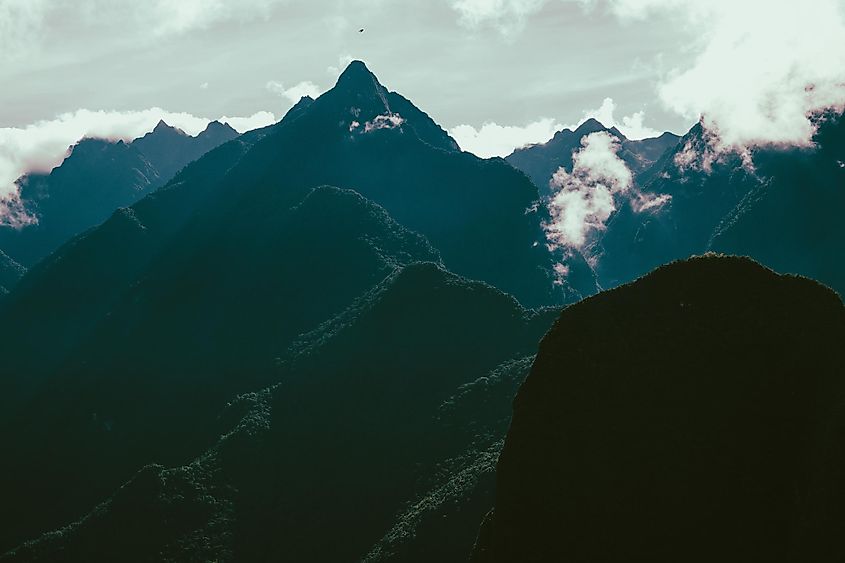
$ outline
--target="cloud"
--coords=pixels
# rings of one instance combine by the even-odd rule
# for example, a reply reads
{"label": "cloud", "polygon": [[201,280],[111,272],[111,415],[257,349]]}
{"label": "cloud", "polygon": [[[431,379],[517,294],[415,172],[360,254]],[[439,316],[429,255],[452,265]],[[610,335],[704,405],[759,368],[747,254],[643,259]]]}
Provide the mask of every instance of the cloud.
{"label": "cloud", "polygon": [[493,122],[486,123],[479,129],[465,124],[456,126],[450,130],[450,134],[458,143],[463,150],[473,153],[483,158],[498,156],[503,157],[508,155],[517,148],[536,143],[544,143],[551,139],[557,131],[564,127],[554,119],[550,118],[542,118],[525,126],[503,126]]}
{"label": "cloud", "polygon": [[[555,173],[550,183],[554,193],[549,203],[550,220],[543,226],[551,248],[563,248],[573,250],[583,250],[591,245],[597,234],[604,231],[608,220],[621,202],[628,202],[636,213],[655,212],[671,201],[671,196],[642,193],[634,185],[632,173],[618,155],[620,148],[619,139],[606,132],[596,132],[582,139],[582,148],[573,155],[573,170],[569,173],[562,167]],[[559,281],[565,272],[556,270]]]}
{"label": "cloud", "polygon": [[154,41],[164,36],[175,35],[209,27],[227,21],[246,23],[270,17],[274,9],[289,0],[241,0],[237,3],[224,0],[152,0],[144,2],[133,0],[87,0],[81,3],[64,0],[0,0],[0,58],[16,58],[40,43],[43,38],[48,37],[54,26],[66,25],[67,19],[72,18],[80,33],[89,33],[98,28],[109,27],[127,28],[127,24],[133,24],[131,29],[140,30],[136,38],[147,41]]}
{"label": "cloud", "polygon": [[[62,114],[51,120],[40,121],[24,127],[0,128],[0,224],[18,224],[26,219],[18,215],[20,210],[16,200],[17,192],[16,180],[26,173],[35,172],[47,173],[62,162],[70,146],[87,137],[129,141],[151,131],[160,119],[193,135],[203,131],[211,120],[186,113],[167,112],[159,107],[145,110],[124,112],[80,110]],[[252,116],[243,118],[222,117],[220,121],[228,123],[238,131],[242,131],[274,122],[275,118],[270,112],[260,112]]]}
{"label": "cloud", "polygon": [[614,200],[616,194],[623,194],[632,188],[634,176],[617,154],[620,148],[618,139],[603,131],[586,136],[582,141],[583,148],[573,155],[573,169],[571,173],[560,167],[550,182],[555,191],[549,204],[551,219],[545,226],[547,238],[553,246],[581,249],[585,246],[591,233],[605,228],[605,223],[616,208]]}
{"label": "cloud", "polygon": [[[660,136],[660,132],[644,125],[645,115],[645,111],[640,111],[628,116],[624,116],[620,119],[616,119],[616,105],[613,99],[609,97],[604,99],[602,105],[597,109],[586,111],[578,126],[590,118],[595,118],[604,125],[609,128],[615,127],[620,131],[628,138],[634,140],[638,140],[648,138],[652,138]],[[578,125],[569,127],[574,130]]]}
{"label": "cloud", "polygon": [[369,64],[367,60],[359,57],[354,57],[349,54],[338,56],[338,62],[337,66],[329,65],[326,70],[329,75],[334,79],[337,79],[353,60],[360,60],[366,64]]}
{"label": "cloud", "polygon": [[[462,24],[471,27],[493,25],[509,33],[521,30],[526,18],[548,4],[567,2],[582,5],[585,10],[608,12],[625,21],[643,20],[656,14],[670,18],[689,31],[689,43],[678,47],[693,52],[693,62],[685,68],[673,68],[654,85],[657,95],[666,108],[693,121],[703,118],[705,126],[714,132],[718,150],[730,150],[761,145],[810,146],[815,128],[809,116],[827,109],[845,112],[845,2],[839,0],[459,0],[451,2]],[[648,136],[653,132],[644,127],[642,113],[636,113],[614,124],[628,136]]]}
{"label": "cloud", "polygon": [[610,0],[609,5],[622,18],[643,18],[657,10],[671,12],[685,19],[701,38],[694,63],[689,68],[673,70],[659,86],[660,97],[669,108],[691,119],[703,118],[706,127],[715,133],[720,147],[730,149],[769,144],[805,146],[810,144],[815,130],[809,115],[826,109],[845,110],[845,7],[842,0],[805,0],[799,1],[737,0]]}
{"label": "cloud", "polygon": [[644,125],[645,113],[642,111],[616,119],[616,106],[612,98],[606,98],[599,108],[585,111],[582,118],[575,125],[564,125],[552,118],[542,118],[523,126],[505,126],[492,122],[487,122],[478,129],[470,125],[463,124],[452,128],[449,132],[462,149],[484,158],[497,156],[504,157],[512,153],[515,149],[549,141],[555,133],[565,128],[574,130],[589,118],[595,118],[608,128],[616,127],[627,137],[633,140],[656,137],[662,133]]}
{"label": "cloud", "polygon": [[267,90],[275,94],[277,94],[287,99],[292,104],[299,102],[302,97],[307,96],[313,98],[317,98],[323,93],[323,89],[314,83],[309,81],[303,81],[291,87],[286,88],[283,83],[276,81],[269,81],[266,85]]}
{"label": "cloud", "polygon": [[277,118],[272,112],[266,111],[260,111],[250,116],[240,117],[233,117],[223,116],[218,119],[221,123],[225,123],[229,125],[237,131],[241,133],[268,126],[276,122]]}
{"label": "cloud", "polygon": [[386,129],[394,129],[401,126],[405,120],[399,114],[391,113],[390,114],[378,115],[371,121],[364,124],[364,132],[368,133],[372,131]]}
{"label": "cloud", "polygon": [[540,10],[547,0],[454,0],[451,7],[459,14],[459,23],[469,28],[474,29],[486,25],[492,25],[504,34],[508,35],[521,30],[524,26],[526,18]]}
{"label": "cloud", "polygon": [[22,54],[33,38],[43,26],[45,16],[47,12],[48,4],[42,0],[0,0],[0,60],[16,58]]}

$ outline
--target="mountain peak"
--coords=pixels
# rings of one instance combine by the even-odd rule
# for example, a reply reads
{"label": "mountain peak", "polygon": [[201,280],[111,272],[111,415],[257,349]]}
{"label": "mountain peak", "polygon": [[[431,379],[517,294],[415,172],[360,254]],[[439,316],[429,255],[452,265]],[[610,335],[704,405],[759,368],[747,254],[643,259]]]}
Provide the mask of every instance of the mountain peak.
{"label": "mountain peak", "polygon": [[210,122],[204,131],[199,134],[202,135],[207,135],[211,134],[218,135],[230,135],[232,134],[237,135],[238,133],[235,129],[228,124],[227,123],[223,123],[217,120],[215,120]]}
{"label": "mountain peak", "polygon": [[600,122],[594,118],[589,118],[580,125],[575,131],[576,134],[583,136],[602,131],[606,131],[608,129]]}
{"label": "mountain peak", "polygon": [[353,60],[343,72],[338,79],[336,87],[341,89],[358,90],[368,90],[373,89],[378,90],[383,88],[376,77],[367,67],[365,63],[359,60]]}
{"label": "mountain peak", "polygon": [[163,119],[160,119],[159,121],[153,130],[155,132],[160,132],[168,130],[175,130],[175,128],[166,123]]}

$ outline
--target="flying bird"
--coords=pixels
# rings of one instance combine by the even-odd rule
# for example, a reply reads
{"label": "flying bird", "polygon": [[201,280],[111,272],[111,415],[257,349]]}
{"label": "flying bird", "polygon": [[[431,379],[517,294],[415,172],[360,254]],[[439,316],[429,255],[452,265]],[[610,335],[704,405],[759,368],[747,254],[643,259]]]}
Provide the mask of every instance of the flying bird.
{"label": "flying bird", "polygon": [[363,33],[365,30],[366,29],[362,28],[359,30],[359,33]]}

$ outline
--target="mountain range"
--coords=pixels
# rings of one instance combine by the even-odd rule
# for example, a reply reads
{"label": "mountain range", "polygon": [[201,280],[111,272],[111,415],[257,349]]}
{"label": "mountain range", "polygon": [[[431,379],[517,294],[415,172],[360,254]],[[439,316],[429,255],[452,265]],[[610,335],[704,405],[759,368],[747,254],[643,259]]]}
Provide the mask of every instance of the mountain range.
{"label": "mountain range", "polygon": [[22,210],[35,222],[19,228],[0,226],[0,248],[19,262],[29,267],[46,257],[71,238],[101,223],[119,208],[131,205],[167,182],[183,167],[217,146],[236,137],[238,133],[228,125],[213,121],[200,135],[193,137],[161,121],[153,131],[130,143],[92,138],[87,138],[72,146],[63,162],[48,174],[28,174],[17,181]]}
{"label": "mountain range", "polygon": [[531,145],[517,149],[505,159],[512,165],[527,174],[537,187],[542,197],[547,198],[552,195],[550,183],[555,172],[561,167],[571,173],[573,164],[573,153],[580,149],[585,138],[594,133],[605,132],[619,140],[620,144],[619,156],[636,176],[646,177],[654,165],[664,154],[678,144],[680,137],[667,131],[658,137],[639,140],[631,140],[615,127],[608,128],[595,119],[590,117],[574,130],[566,129],[556,132],[552,139],[545,143]]}
{"label": "mountain range", "polygon": [[[482,159],[462,150],[446,131],[408,99],[384,87],[363,62],[353,61],[325,95],[300,99],[277,124],[242,134],[216,122],[195,138],[164,124],[132,143],[85,139],[51,174],[20,179],[21,197],[39,225],[1,233],[0,298],[0,441],[4,446],[0,493],[6,515],[0,529],[1,561],[259,561],[407,563],[438,561],[710,561],[737,552],[746,561],[831,561],[845,557],[835,538],[842,522],[843,424],[845,309],[833,290],[845,292],[842,222],[845,148],[841,115],[818,115],[813,147],[722,150],[701,122],[685,135],[634,141],[594,120],[504,158]],[[620,198],[607,223],[583,249],[557,249],[545,238],[554,172],[570,169],[584,138],[599,131],[616,137],[638,192],[667,202],[645,211]]]}

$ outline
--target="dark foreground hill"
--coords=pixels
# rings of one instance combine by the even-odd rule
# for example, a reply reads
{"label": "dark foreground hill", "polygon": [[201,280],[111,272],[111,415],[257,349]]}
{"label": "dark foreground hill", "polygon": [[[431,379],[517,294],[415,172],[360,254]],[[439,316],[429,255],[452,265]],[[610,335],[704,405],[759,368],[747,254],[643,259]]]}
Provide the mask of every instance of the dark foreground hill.
{"label": "dark foreground hill", "polygon": [[130,205],[169,181],[177,172],[209,151],[239,135],[233,128],[215,121],[195,137],[160,122],[154,131],[130,143],[116,142],[100,139],[84,139],[72,147],[64,161],[48,174],[30,174],[18,180],[22,208],[36,222],[17,228],[0,226],[0,247],[17,261],[27,266],[31,266],[83,231],[100,224],[119,208]]}
{"label": "dark foreground hill", "polygon": [[844,560],[842,533],[845,522],[845,308],[834,293],[807,279],[779,276],[749,260],[709,256],[663,267],[639,281],[602,294],[566,309],[544,340],[530,374],[514,401],[514,418],[497,468],[496,508],[484,521],[472,561],[480,563],[589,562],[824,562]]}
{"label": "dark foreground hill", "polygon": [[[221,437],[210,449],[182,468],[145,467],[107,501],[80,521],[7,554],[2,561],[281,561],[312,562],[414,560],[462,560],[470,549],[478,521],[492,503],[491,476],[501,438],[507,426],[509,398],[525,372],[537,342],[557,312],[532,313],[492,287],[455,276],[430,263],[405,267],[355,302],[349,309],[299,340],[283,361],[281,383],[260,392],[246,395],[231,403],[216,423]],[[390,558],[418,533],[422,536],[412,559]]]}

